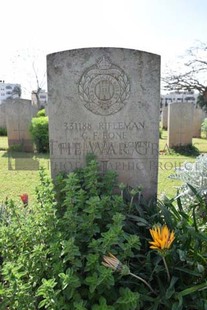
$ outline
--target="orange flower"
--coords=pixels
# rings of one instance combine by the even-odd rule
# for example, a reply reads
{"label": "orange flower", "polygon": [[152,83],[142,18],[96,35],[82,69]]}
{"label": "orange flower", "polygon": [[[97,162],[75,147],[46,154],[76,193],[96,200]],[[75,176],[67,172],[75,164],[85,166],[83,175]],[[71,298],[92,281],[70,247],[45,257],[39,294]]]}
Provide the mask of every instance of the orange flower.
{"label": "orange flower", "polygon": [[158,226],[158,225],[151,229],[150,228],[150,233],[153,239],[153,241],[148,242],[152,245],[150,247],[151,249],[162,250],[169,249],[171,245],[175,238],[174,231],[170,232],[170,231],[167,226],[168,225]]}

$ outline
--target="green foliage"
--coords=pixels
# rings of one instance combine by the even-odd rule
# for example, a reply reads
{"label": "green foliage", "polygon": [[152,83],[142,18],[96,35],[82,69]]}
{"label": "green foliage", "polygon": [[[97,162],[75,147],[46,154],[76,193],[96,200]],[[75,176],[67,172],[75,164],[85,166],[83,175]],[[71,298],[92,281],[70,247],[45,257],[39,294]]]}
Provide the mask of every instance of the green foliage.
{"label": "green foliage", "polygon": [[[40,173],[40,185],[36,192],[37,202],[32,206],[25,207],[16,205],[10,200],[0,207],[0,249],[1,253],[0,284],[0,300],[2,309],[24,310],[28,309],[77,310],[140,310],[144,309],[153,310],[191,310],[207,308],[207,229],[206,218],[198,212],[201,205],[206,208],[206,199],[194,189],[195,200],[189,209],[185,208],[180,197],[170,200],[166,197],[161,201],[146,203],[141,199],[141,188],[129,189],[121,183],[118,191],[114,173],[109,171],[104,175],[100,174],[97,162],[90,156],[85,167],[67,175],[59,175],[54,186],[42,169]],[[170,249],[166,250],[165,263],[158,251],[149,249],[149,241],[152,240],[149,231],[156,224],[166,224],[169,229],[175,233],[175,240]],[[103,257],[111,252],[116,258],[118,264],[115,271],[102,265]],[[167,273],[169,269],[169,280]]]}
{"label": "green foliage", "polygon": [[197,101],[197,105],[202,109],[207,112],[207,99],[205,95],[201,93],[198,95]]}
{"label": "green foliage", "polygon": [[163,130],[160,126],[159,131],[159,138],[162,139]]}
{"label": "green foliage", "polygon": [[[205,309],[207,297],[207,284],[206,280],[207,260],[207,233],[206,218],[201,218],[196,216],[198,208],[198,201],[191,210],[185,211],[182,205],[180,198],[170,200],[165,197],[165,200],[159,202],[153,206],[146,205],[141,208],[137,205],[134,206],[134,214],[128,216],[130,232],[139,236],[142,244],[141,250],[136,256],[136,260],[131,259],[131,265],[134,266],[136,274],[143,275],[145,279],[149,279],[151,286],[155,289],[157,296],[139,296],[142,303],[141,309],[157,309],[161,310],[182,309]],[[148,229],[157,223],[166,224],[169,228],[175,232],[175,240],[171,249],[168,250],[166,260],[170,275],[170,281],[167,280],[167,273],[161,256],[157,255],[157,251],[150,250],[148,245],[149,235]],[[203,203],[207,207],[205,199],[199,197],[199,203]]]}
{"label": "green foliage", "polygon": [[36,117],[45,117],[46,116],[45,111],[45,109],[42,109],[38,111],[36,115]]}
{"label": "green foliage", "polygon": [[201,125],[201,130],[205,135],[207,140],[207,119],[206,117]]}
{"label": "green foliage", "polygon": [[16,152],[23,152],[23,144],[19,143],[14,144],[9,146],[9,151]]}
{"label": "green foliage", "polygon": [[115,285],[117,277],[112,271],[101,265],[102,258],[110,249],[123,260],[127,260],[134,256],[134,251],[140,249],[139,237],[130,235],[125,229],[126,206],[121,196],[117,194],[113,194],[109,185],[114,183],[114,174],[109,172],[103,177],[98,171],[98,166],[95,160],[91,160],[85,168],[70,174],[65,178],[61,175],[57,180],[57,187],[61,194],[57,205],[53,195],[57,195],[51,183],[42,170],[40,175],[41,185],[37,190],[37,204],[24,208],[17,206],[11,201],[7,203],[8,221],[3,217],[0,226],[0,245],[3,262],[1,270],[2,283],[0,289],[0,295],[3,299],[3,306],[16,309],[91,309],[121,309],[122,305],[127,309],[137,309],[139,302],[138,293],[130,288],[125,289],[122,284]]}
{"label": "green foliage", "polygon": [[0,127],[0,136],[7,136],[7,129],[3,127]]}
{"label": "green foliage", "polygon": [[189,145],[182,145],[174,146],[170,149],[170,153],[172,154],[175,153],[179,153],[180,155],[189,156],[198,156],[200,153],[198,148],[191,144],[187,144]]}
{"label": "green foliage", "polygon": [[32,138],[36,146],[37,152],[41,153],[45,153],[49,152],[49,137],[48,122],[48,118],[47,116],[43,116],[44,114],[44,110],[40,110],[37,114],[37,117],[32,118],[31,124],[30,127],[30,132],[32,136]]}
{"label": "green foliage", "polygon": [[202,154],[196,158],[194,163],[189,162],[185,162],[181,167],[177,168],[176,169],[174,174],[170,175],[170,178],[179,180],[183,183],[178,189],[179,194],[182,200],[183,204],[188,205],[190,205],[196,201],[199,194],[202,198],[207,196],[207,156],[206,154]]}

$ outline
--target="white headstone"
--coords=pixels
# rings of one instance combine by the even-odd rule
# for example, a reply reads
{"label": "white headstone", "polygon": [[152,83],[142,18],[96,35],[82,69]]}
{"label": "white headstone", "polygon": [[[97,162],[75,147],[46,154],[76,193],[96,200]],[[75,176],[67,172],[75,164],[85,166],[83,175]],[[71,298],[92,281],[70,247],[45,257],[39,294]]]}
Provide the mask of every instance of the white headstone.
{"label": "white headstone", "polygon": [[184,102],[178,103],[180,102],[176,102],[169,104],[168,109],[169,109],[168,116],[168,147],[178,146],[182,146],[192,144],[193,130],[193,116],[194,104],[192,103]]}
{"label": "white headstone", "polygon": [[119,48],[86,48],[55,53],[47,56],[48,88],[48,103],[51,169],[53,177],[61,171],[69,172],[84,165],[87,153],[95,153],[100,164],[100,169],[104,171],[108,169],[118,171],[119,181],[134,187],[141,185],[144,189],[144,196],[148,198],[153,197],[157,191],[157,174],[159,127],[160,83],[160,56],[145,52],[135,50]]}
{"label": "white headstone", "polygon": [[193,113],[193,137],[198,138],[202,137],[201,136],[201,125],[204,120],[206,116],[206,114],[201,108],[195,107]]}
{"label": "white headstone", "polygon": [[32,117],[37,113],[37,108],[31,105],[31,100],[23,99],[13,99],[7,100],[6,105],[6,121],[7,127],[8,143],[9,147],[21,151],[29,152],[33,152],[33,144],[29,129],[31,123]]}
{"label": "white headstone", "polygon": [[0,106],[0,128],[6,128],[6,110],[5,103],[1,103]]}

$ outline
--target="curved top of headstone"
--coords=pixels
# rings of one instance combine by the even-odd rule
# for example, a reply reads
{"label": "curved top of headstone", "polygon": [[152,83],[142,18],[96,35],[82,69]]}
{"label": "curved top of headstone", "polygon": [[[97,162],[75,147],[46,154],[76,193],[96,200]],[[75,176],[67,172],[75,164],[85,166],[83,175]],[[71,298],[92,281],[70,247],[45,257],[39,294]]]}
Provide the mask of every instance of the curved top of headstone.
{"label": "curved top of headstone", "polygon": [[[72,75],[79,76],[78,81],[75,82],[78,86],[79,97],[86,109],[97,115],[101,115],[105,116],[114,114],[123,109],[127,102],[127,100],[133,91],[133,81],[138,80],[131,75],[129,77],[129,71],[133,70],[135,76],[139,72],[146,76],[150,76],[147,71],[147,67],[151,67],[153,71],[159,70],[157,66],[160,62],[160,56],[158,55],[138,50],[125,48],[101,47],[96,47],[94,48],[84,48],[61,51],[47,55],[47,59],[48,67],[53,68],[53,72],[51,76],[51,70],[48,71],[48,76],[49,80],[60,78],[64,76],[64,83],[72,84],[67,79],[71,79]],[[149,81],[149,86],[150,88],[151,81]]]}
{"label": "curved top of headstone", "polygon": [[47,56],[63,53],[66,53],[71,52],[69,53],[81,51],[103,50],[121,50],[125,51],[134,52],[145,53],[158,56],[159,58],[160,56],[160,55],[150,52],[142,50],[135,49],[133,48],[115,47],[85,47],[81,48],[77,48],[66,50],[64,50],[52,53],[49,53]]}

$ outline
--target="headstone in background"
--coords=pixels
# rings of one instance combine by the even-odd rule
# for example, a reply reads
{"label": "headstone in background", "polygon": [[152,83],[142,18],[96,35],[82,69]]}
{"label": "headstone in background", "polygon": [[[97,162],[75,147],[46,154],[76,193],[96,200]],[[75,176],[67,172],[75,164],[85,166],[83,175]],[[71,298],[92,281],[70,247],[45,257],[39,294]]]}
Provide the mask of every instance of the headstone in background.
{"label": "headstone in background", "polygon": [[31,104],[31,100],[23,99],[10,99],[12,100],[7,100],[6,105],[6,120],[8,140],[8,145],[10,149],[27,152],[34,152],[33,144],[29,130],[29,125],[30,127],[32,117],[37,113],[37,107]]}
{"label": "headstone in background", "polygon": [[162,129],[163,129],[167,130],[168,128],[168,106],[163,106],[161,116],[161,125]]}
{"label": "headstone in background", "polygon": [[5,128],[6,130],[6,107],[5,103],[1,103],[3,104],[0,104],[0,128]]}
{"label": "headstone in background", "polygon": [[193,137],[196,138],[200,138],[201,136],[201,125],[204,120],[206,116],[206,114],[201,108],[195,107],[193,113]]}
{"label": "headstone in background", "polygon": [[169,108],[168,117],[168,147],[181,146],[192,144],[193,130],[193,117],[194,105],[193,103],[183,102],[175,102],[170,104],[169,103],[168,110]]}
{"label": "headstone in background", "polygon": [[160,99],[160,56],[142,51],[119,48],[86,48],[55,53],[47,56],[49,125],[51,170],[53,177],[61,171],[69,172],[84,165],[87,153],[95,153],[100,164],[100,169],[104,171],[108,169],[118,171],[119,181],[134,187],[142,185],[144,189],[143,193],[146,198],[155,197],[157,190],[157,177],[158,155]]}

